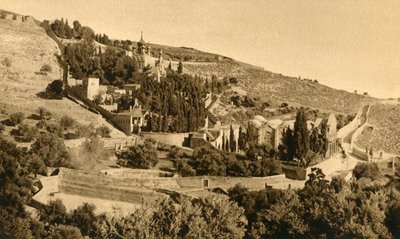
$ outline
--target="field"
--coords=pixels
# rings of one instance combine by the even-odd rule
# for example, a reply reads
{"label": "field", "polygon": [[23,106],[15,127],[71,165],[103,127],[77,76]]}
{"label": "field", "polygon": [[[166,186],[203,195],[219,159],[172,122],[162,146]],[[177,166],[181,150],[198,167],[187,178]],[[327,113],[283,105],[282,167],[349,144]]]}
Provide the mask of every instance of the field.
{"label": "field", "polygon": [[371,106],[371,108],[368,119],[368,123],[373,127],[367,127],[364,131],[358,138],[356,142],[357,145],[363,148],[368,146],[372,146],[376,150],[381,149],[389,153],[396,154],[400,154],[400,130],[399,126],[400,122],[400,105],[393,105],[379,104]]}

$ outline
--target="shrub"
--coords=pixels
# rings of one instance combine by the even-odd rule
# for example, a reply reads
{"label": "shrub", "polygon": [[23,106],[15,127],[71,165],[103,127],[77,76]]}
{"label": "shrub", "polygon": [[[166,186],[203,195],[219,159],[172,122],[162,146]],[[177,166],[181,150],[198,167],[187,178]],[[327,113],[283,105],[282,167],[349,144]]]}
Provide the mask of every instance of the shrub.
{"label": "shrub", "polygon": [[80,137],[84,137],[88,138],[92,137],[96,135],[94,127],[92,124],[87,125],[83,125],[80,124],[76,125],[75,133]]}
{"label": "shrub", "polygon": [[5,57],[1,62],[1,64],[5,66],[7,69],[7,71],[10,66],[11,68],[12,63],[10,59],[7,57]]}
{"label": "shrub", "polygon": [[43,107],[39,107],[37,110],[38,114],[40,118],[40,119],[44,120],[48,120],[51,119],[51,115],[52,116],[51,112],[47,110],[47,109]]}
{"label": "shrub", "polygon": [[96,129],[96,134],[100,135],[102,137],[106,138],[110,138],[111,129],[105,125],[103,125],[97,128]]}
{"label": "shrub", "polygon": [[49,72],[52,72],[52,69],[50,65],[46,64],[42,66],[40,70],[41,73],[46,74]]}
{"label": "shrub", "polygon": [[142,168],[147,169],[155,166],[158,162],[158,160],[156,150],[154,144],[148,141],[145,141],[145,143],[141,145],[136,145],[131,147],[126,151],[123,152],[118,155],[119,160],[119,164],[123,166],[127,166],[135,168]]}
{"label": "shrub", "polygon": [[91,138],[83,142],[83,143],[80,148],[80,155],[90,160],[104,160],[108,159],[109,155],[109,152],[105,149],[103,141],[96,137],[91,137]]}
{"label": "shrub", "polygon": [[40,131],[36,128],[38,127],[32,127],[26,124],[20,124],[18,127],[19,134],[21,137],[23,141],[28,142],[32,141],[35,137],[36,138],[39,132]]}
{"label": "shrub", "polygon": [[41,159],[36,155],[30,155],[28,163],[28,167],[30,171],[36,174],[38,174],[46,176],[47,172],[47,168],[42,159]]}
{"label": "shrub", "polygon": [[353,173],[356,178],[356,179],[367,178],[374,180],[378,178],[381,174],[379,167],[377,163],[358,163],[354,169],[353,168]]}
{"label": "shrub", "polygon": [[76,123],[76,121],[71,117],[67,115],[63,115],[65,116],[61,117],[60,122],[60,126],[65,130],[67,130],[74,126]]}
{"label": "shrub", "polygon": [[55,80],[49,84],[48,85],[46,89],[46,93],[48,98],[55,99],[62,99],[63,97],[64,91],[63,86],[63,82],[60,80]]}
{"label": "shrub", "polygon": [[11,124],[15,126],[23,122],[25,118],[25,117],[24,113],[20,112],[16,112],[18,113],[14,113],[10,115],[10,120]]}
{"label": "shrub", "polygon": [[65,223],[67,215],[66,210],[66,208],[61,199],[55,199],[57,200],[53,200],[49,201],[47,205],[42,208],[39,212],[40,219],[45,222],[61,224]]}
{"label": "shrub", "polygon": [[175,167],[177,171],[180,175],[184,177],[187,176],[192,176],[196,175],[196,171],[188,164],[186,160],[179,158],[175,160]]}
{"label": "shrub", "polygon": [[47,132],[51,133],[52,134],[59,136],[57,137],[62,137],[63,135],[63,130],[60,125],[60,124],[56,122],[51,122],[53,123],[45,124],[45,125]]}
{"label": "shrub", "polygon": [[49,134],[43,134],[32,144],[31,149],[31,153],[38,155],[40,159],[41,159],[45,162],[46,166],[55,167],[65,166],[63,167],[69,166],[70,160],[70,156],[66,148],[63,140],[59,139],[56,135],[47,133]]}

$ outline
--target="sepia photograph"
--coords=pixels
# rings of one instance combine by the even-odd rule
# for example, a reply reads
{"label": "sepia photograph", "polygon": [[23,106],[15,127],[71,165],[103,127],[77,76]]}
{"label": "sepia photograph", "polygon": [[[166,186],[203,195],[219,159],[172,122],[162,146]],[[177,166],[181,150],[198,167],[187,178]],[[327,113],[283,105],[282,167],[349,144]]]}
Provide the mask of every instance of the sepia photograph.
{"label": "sepia photograph", "polygon": [[191,0],[0,0],[0,239],[308,239],[400,239],[400,1],[356,0]]}

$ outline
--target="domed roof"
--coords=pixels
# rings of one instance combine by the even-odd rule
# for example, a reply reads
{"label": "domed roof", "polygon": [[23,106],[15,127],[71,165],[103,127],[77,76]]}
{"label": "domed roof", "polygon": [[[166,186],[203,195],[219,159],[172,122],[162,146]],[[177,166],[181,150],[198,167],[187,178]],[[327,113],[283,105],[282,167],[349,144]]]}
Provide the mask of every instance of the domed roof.
{"label": "domed roof", "polygon": [[138,41],[138,45],[145,45],[145,42],[143,38],[143,32],[141,32],[141,38],[139,42]]}

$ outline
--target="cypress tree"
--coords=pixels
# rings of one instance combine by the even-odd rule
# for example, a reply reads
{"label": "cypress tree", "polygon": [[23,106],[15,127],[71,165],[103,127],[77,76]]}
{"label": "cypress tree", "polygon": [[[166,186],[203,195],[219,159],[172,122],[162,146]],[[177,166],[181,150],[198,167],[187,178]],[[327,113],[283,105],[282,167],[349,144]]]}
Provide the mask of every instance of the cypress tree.
{"label": "cypress tree", "polygon": [[242,127],[240,125],[239,129],[238,142],[238,148],[241,150],[245,150],[245,137],[246,137],[244,132],[243,131]]}
{"label": "cypress tree", "polygon": [[230,144],[230,151],[232,152],[236,152],[236,144],[234,132],[232,125],[230,127],[230,140],[229,138]]}
{"label": "cypress tree", "polygon": [[181,61],[180,61],[178,65],[177,72],[179,74],[183,73],[183,65]]}
{"label": "cypress tree", "polygon": [[309,132],[307,128],[307,122],[305,114],[303,109],[301,109],[297,114],[296,116],[296,120],[294,124],[294,129],[295,149],[295,156],[299,159],[304,159],[309,149]]}

